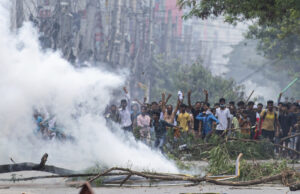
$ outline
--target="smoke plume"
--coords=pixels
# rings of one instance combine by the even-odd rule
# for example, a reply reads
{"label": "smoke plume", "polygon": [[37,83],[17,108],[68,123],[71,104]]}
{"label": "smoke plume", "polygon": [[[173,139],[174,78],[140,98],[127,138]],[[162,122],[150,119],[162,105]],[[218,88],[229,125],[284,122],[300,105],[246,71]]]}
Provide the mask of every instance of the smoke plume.
{"label": "smoke plume", "polygon": [[[0,92],[1,96],[0,105],[0,163],[9,163],[10,156],[17,162],[31,161],[38,162],[43,153],[47,152],[49,156],[49,164],[78,169],[83,169],[98,162],[108,166],[118,166],[131,167],[136,169],[153,170],[168,172],[177,172],[177,167],[158,152],[153,151],[142,143],[136,142],[132,136],[124,135],[121,129],[117,129],[114,133],[106,127],[105,120],[102,115],[106,106],[109,102],[112,91],[117,88],[121,88],[124,83],[124,77],[99,69],[93,68],[77,69],[62,58],[59,52],[47,51],[41,51],[37,32],[30,23],[24,23],[23,27],[16,33],[10,32],[9,0],[0,0]],[[34,134],[36,127],[33,115],[35,109],[55,115],[57,122],[63,127],[66,134],[72,134],[75,140],[74,142],[69,141],[62,143],[55,141],[43,141]]]}

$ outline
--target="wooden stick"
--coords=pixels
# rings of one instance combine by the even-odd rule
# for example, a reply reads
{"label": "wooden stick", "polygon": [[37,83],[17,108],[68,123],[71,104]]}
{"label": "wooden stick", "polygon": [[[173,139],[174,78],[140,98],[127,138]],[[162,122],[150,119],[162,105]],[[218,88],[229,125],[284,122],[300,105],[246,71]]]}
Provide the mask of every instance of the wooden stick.
{"label": "wooden stick", "polygon": [[281,143],[286,140],[294,137],[300,136],[300,133],[296,133],[296,134],[282,138],[280,141]]}
{"label": "wooden stick", "polygon": [[131,173],[131,174],[126,177],[121,183],[126,182],[130,177],[134,175],[142,177],[149,179],[169,181],[186,181],[196,183],[194,184],[199,183],[204,181],[215,184],[219,185],[236,186],[247,186],[265,183],[270,182],[277,180],[281,180],[284,185],[285,183],[282,181],[287,179],[286,178],[297,175],[295,172],[291,171],[284,171],[281,173],[276,175],[265,177],[261,177],[261,178],[249,181],[236,182],[226,181],[220,181],[212,179],[208,177],[197,177],[191,176],[173,175],[167,176],[164,174],[161,176],[158,172],[157,175],[149,174],[146,172],[139,172],[124,168],[112,168],[108,170],[115,171],[113,170],[124,171]]}
{"label": "wooden stick", "polygon": [[[195,184],[206,181],[207,182],[219,185],[236,186],[246,186],[260,184],[270,182],[277,180],[279,180],[283,181],[292,176],[299,176],[299,174],[294,172],[295,171],[285,171],[279,174],[272,176],[265,177],[261,177],[261,178],[249,181],[236,182],[226,181],[222,181],[214,180],[208,177],[198,177],[179,174],[154,173],[148,172],[142,172],[136,171],[126,168],[121,168],[115,167],[107,170],[103,172],[98,174],[88,181],[88,183],[95,181],[98,178],[105,176],[110,176],[127,175],[127,176],[120,184],[121,187],[126,181],[130,179],[131,176],[139,176],[148,179],[154,180],[173,181],[180,181],[191,182]],[[93,174],[75,174],[73,175],[64,175],[68,177],[85,176],[95,175]],[[54,175],[46,177],[45,175],[43,178],[58,178],[59,175],[55,176],[52,176]],[[112,171],[120,171],[116,173],[112,173]],[[85,185],[86,183],[82,185],[81,186],[81,187]],[[285,183],[283,182],[283,184],[287,184]],[[38,179],[39,177],[35,178]]]}
{"label": "wooden stick", "polygon": [[202,177],[200,178],[198,178],[193,176],[189,176],[178,174],[168,174],[162,173],[164,174],[156,173],[152,173],[135,171],[127,168],[123,168],[115,167],[104,171],[104,172],[99,174],[90,180],[88,181],[91,182],[102,176],[107,173],[113,171],[120,171],[127,172],[132,176],[134,175],[142,177],[148,179],[155,179],[169,181],[181,181],[200,182],[206,179]]}
{"label": "wooden stick", "polygon": [[104,172],[99,174],[92,178],[88,181],[90,183],[102,176],[103,176],[114,170],[114,168],[110,168],[112,169],[109,169],[105,171]]}
{"label": "wooden stick", "polygon": [[291,171],[286,171],[288,172],[283,172],[279,174],[271,176],[265,177],[264,177],[257,179],[249,181],[237,182],[223,181],[209,180],[209,179],[206,181],[217,185],[236,186],[247,186],[261,184],[278,180],[282,180],[287,177],[293,176],[295,174]]}
{"label": "wooden stick", "polygon": [[[8,179],[0,179],[0,181],[25,181],[41,179],[45,179],[60,178],[66,178],[83,177],[93,177],[98,175],[98,173],[88,173],[84,174],[85,173],[81,174],[72,174],[58,175],[54,175],[38,176],[22,178]],[[117,173],[108,173],[102,176],[116,176],[129,175],[129,173],[126,173],[121,172]]]}
{"label": "wooden stick", "polygon": [[291,148],[283,146],[279,144],[274,144],[274,146],[280,147],[291,151],[299,155],[300,155],[300,152]]}
{"label": "wooden stick", "polygon": [[[264,143],[263,141],[248,139],[243,139],[233,138],[229,138],[229,140],[240,141],[247,142],[260,143]],[[283,146],[279,144],[275,144],[271,142],[269,143],[271,143],[275,146],[280,147],[284,149],[286,149],[296,153],[296,154],[300,155],[300,152],[291,148],[284,146]]]}
{"label": "wooden stick", "polygon": [[124,183],[125,185],[125,182],[133,175],[129,174],[120,184],[120,188]]}
{"label": "wooden stick", "polygon": [[247,102],[245,103],[246,105],[252,96],[254,92],[254,90],[253,90],[246,101]]}
{"label": "wooden stick", "polygon": [[300,183],[298,182],[294,184],[289,187],[290,191],[295,191],[300,190]]}
{"label": "wooden stick", "polygon": [[46,152],[41,159],[41,161],[39,164],[33,163],[18,163],[12,164],[0,165],[0,173],[6,173],[22,171],[42,171],[57,174],[74,174],[75,172],[71,170],[67,169],[61,168],[54,166],[45,165],[47,161],[48,155]]}

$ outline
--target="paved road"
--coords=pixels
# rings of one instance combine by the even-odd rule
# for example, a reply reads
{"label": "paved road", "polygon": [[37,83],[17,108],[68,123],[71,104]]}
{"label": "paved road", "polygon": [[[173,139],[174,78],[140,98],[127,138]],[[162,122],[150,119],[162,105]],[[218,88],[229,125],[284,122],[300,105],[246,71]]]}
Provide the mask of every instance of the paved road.
{"label": "paved road", "polygon": [[[280,185],[261,185],[250,187],[230,187],[218,186],[207,184],[202,184],[202,185],[191,187],[178,186],[174,186],[134,187],[116,187],[94,188],[95,194],[118,194],[122,193],[135,194],[170,194],[193,193],[217,193],[224,194],[222,193],[231,194],[273,194],[289,194],[300,193],[300,192],[290,192],[289,189]],[[11,183],[9,182],[0,182],[0,194],[67,194],[78,194],[79,190],[73,187],[69,187],[65,184],[65,179],[58,178],[60,179],[46,179],[31,181]],[[17,177],[21,177],[38,176],[46,175],[49,173],[39,172],[19,172],[15,173]],[[8,173],[6,174],[1,174],[0,178],[11,178],[13,173]]]}

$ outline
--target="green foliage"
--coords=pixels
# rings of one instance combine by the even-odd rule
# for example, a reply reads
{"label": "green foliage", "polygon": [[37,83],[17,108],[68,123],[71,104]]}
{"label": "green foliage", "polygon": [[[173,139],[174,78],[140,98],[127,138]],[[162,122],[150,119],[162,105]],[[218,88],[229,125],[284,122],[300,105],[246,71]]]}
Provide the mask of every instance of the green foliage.
{"label": "green foliage", "polygon": [[[259,160],[263,160],[270,159],[274,158],[274,145],[266,140],[261,140],[257,142],[246,142],[241,139],[249,139],[249,135],[246,135],[235,132],[234,136],[238,140],[227,140],[217,135],[212,135],[206,142],[200,138],[196,138],[194,135],[190,134],[181,137],[175,141],[173,135],[172,130],[168,130],[167,137],[167,145],[165,150],[174,157],[178,159],[191,160],[208,160],[213,163],[223,157],[224,166],[221,165],[220,169],[229,164],[229,160],[235,160],[239,153],[243,153],[243,158],[252,160],[254,159]],[[217,169],[213,169],[214,173],[218,172],[218,165],[214,165]],[[180,148],[181,145],[185,145],[185,147],[181,149]]]}
{"label": "green foliage", "polygon": [[209,173],[216,175],[226,173],[231,166],[230,157],[227,149],[225,145],[223,144],[221,145],[219,145],[213,148],[209,151]]}
{"label": "green foliage", "polygon": [[[228,77],[234,77],[238,82],[243,81],[250,79],[258,85],[264,85],[267,83],[276,85],[280,88],[285,88],[288,83],[294,79],[294,75],[296,75],[297,71],[288,71],[288,69],[293,69],[293,61],[287,62],[287,60],[276,60],[268,59],[262,56],[257,53],[257,45],[259,41],[255,40],[245,40],[234,46],[232,52],[229,54],[227,56],[229,60],[227,66],[229,68],[229,72],[225,75]],[[295,84],[288,90],[288,94],[283,94],[286,95],[297,97],[295,96],[300,96],[300,84]],[[252,100],[259,102],[269,99],[264,99],[264,96],[260,96]],[[255,95],[262,95],[255,91]]]}
{"label": "green foliage", "polygon": [[[94,166],[90,167],[85,170],[84,169],[84,173],[89,174],[97,174],[107,169],[108,168],[98,163],[97,162]],[[96,186],[99,187],[103,185],[103,183],[104,177],[99,177],[99,178],[94,181],[93,180],[92,186]],[[90,178],[86,177],[75,177],[77,178],[73,178],[70,180],[75,181],[86,181]]]}
{"label": "green foliage", "polygon": [[[280,162],[276,161],[256,162],[248,162],[245,160],[247,155],[253,151],[245,150],[243,152],[239,152],[244,154],[243,158],[240,162],[240,177],[238,178],[240,181],[244,181],[256,179],[262,177],[274,175],[288,169],[286,160]],[[226,143],[217,146],[208,151],[209,157],[209,165],[207,170],[210,174],[215,175],[228,175],[235,174],[235,164],[234,162],[239,153],[233,155],[230,151],[231,147]],[[252,144],[247,146],[254,148],[256,144]],[[255,158],[254,154],[251,159]],[[258,143],[264,145],[266,144]],[[247,145],[242,145],[245,146]]]}
{"label": "green foliage", "polygon": [[[258,51],[263,53],[266,58],[273,60],[279,60],[279,63],[273,63],[278,69],[278,71],[285,71],[289,73],[291,77],[300,77],[300,51],[299,47],[300,43],[300,0],[264,0],[266,1],[258,0],[249,0],[245,1],[235,0],[205,0],[201,1],[191,0],[178,0],[178,5],[181,7],[190,7],[191,11],[183,17],[188,18],[194,16],[205,19],[211,16],[224,16],[226,22],[234,24],[237,22],[250,20],[255,23],[250,26],[246,37],[259,40]],[[300,92],[296,92],[295,95],[299,96]],[[298,85],[296,91],[300,89]]]}
{"label": "green foliage", "polygon": [[241,21],[253,19],[257,19],[260,25],[273,23],[281,20],[286,15],[291,13],[288,12],[298,11],[300,7],[300,2],[297,0],[288,0],[290,1],[282,0],[264,0],[266,1],[258,0],[249,0],[245,1],[235,0],[205,0],[201,1],[191,0],[178,0],[177,2],[180,7],[188,7],[192,10],[184,16],[187,18],[194,16],[205,19],[211,16],[225,16],[227,22],[232,22]]}
{"label": "green foliage", "polygon": [[[154,81],[153,86],[151,90],[151,94],[153,99],[161,99],[161,93],[164,92],[170,93],[174,96],[177,96],[177,91],[182,90],[186,95],[189,89],[193,91],[192,98],[192,102],[199,101],[200,99],[204,100],[205,96],[203,93],[203,89],[207,89],[209,93],[209,102],[217,102],[219,98],[223,97],[229,100],[240,100],[244,98],[243,86],[239,86],[232,80],[228,80],[219,76],[213,76],[212,73],[207,70],[202,66],[200,62],[197,62],[191,65],[182,65],[179,61],[175,61],[170,63],[166,63],[159,57],[157,57],[154,64],[155,72],[154,77],[156,78]],[[170,101],[173,105],[176,103],[177,98],[173,97]]]}
{"label": "green foliage", "polygon": [[[265,140],[261,140],[256,143],[252,142],[246,142],[238,140],[236,141],[227,141],[226,143],[226,147],[231,158],[232,159],[234,159],[239,153],[243,153],[243,158],[246,159],[256,159],[263,160],[270,159],[274,157],[274,145],[270,142],[268,140],[264,139]],[[250,139],[249,135],[243,134],[236,132],[234,136],[238,139]]]}
{"label": "green foliage", "polygon": [[134,127],[133,130],[133,134],[136,140],[139,140],[140,138],[140,131],[141,127]]}
{"label": "green foliage", "polygon": [[242,160],[240,166],[240,175],[239,179],[240,181],[244,181],[256,179],[261,177],[270,176],[281,173],[283,171],[288,169],[287,164],[287,163],[285,160],[281,161],[275,161],[259,162],[261,163],[255,162],[248,162],[244,160]]}

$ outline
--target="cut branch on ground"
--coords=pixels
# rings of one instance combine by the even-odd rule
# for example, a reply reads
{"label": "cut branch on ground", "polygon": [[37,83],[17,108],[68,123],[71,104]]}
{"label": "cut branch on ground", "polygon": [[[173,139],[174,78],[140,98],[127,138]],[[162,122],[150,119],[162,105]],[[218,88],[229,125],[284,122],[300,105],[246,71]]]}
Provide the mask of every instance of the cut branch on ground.
{"label": "cut branch on ground", "polygon": [[22,163],[16,163],[12,164],[0,165],[0,173],[8,173],[22,171],[40,171],[52,173],[60,175],[61,174],[73,174],[76,172],[71,170],[57,167],[55,166],[46,165],[48,155],[46,152],[41,159],[41,161],[39,164],[33,163],[26,163],[28,162]]}

